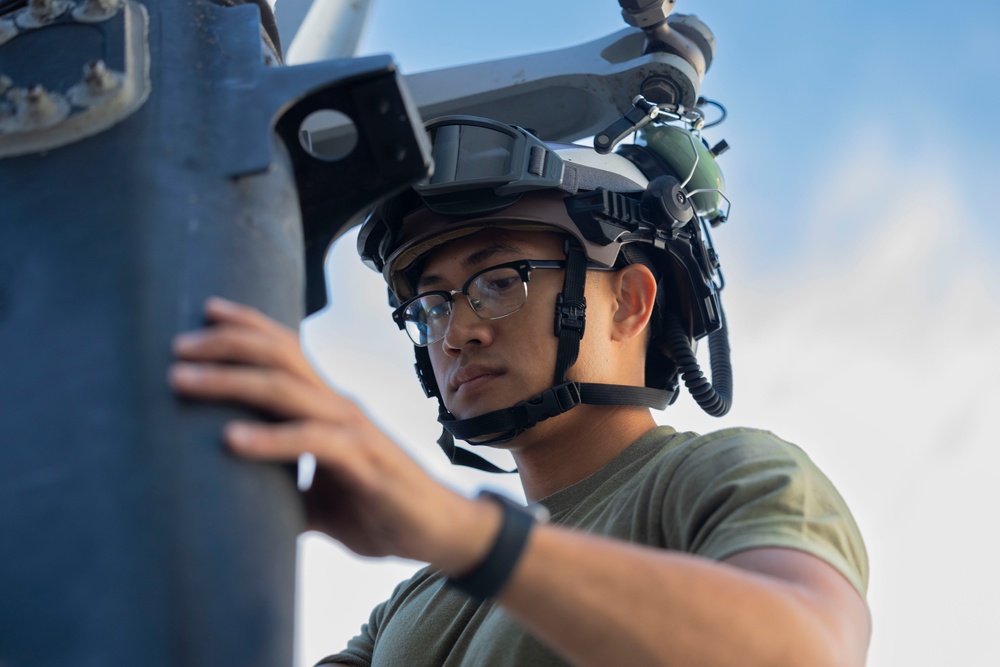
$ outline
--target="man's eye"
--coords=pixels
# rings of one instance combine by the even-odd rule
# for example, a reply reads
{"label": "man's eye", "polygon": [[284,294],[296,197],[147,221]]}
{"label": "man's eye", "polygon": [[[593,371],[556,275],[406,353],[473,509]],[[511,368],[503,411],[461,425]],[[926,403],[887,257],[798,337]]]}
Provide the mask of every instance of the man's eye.
{"label": "man's eye", "polygon": [[521,281],[518,276],[502,276],[500,277],[491,277],[483,282],[483,291],[494,292],[502,292],[512,288]]}
{"label": "man's eye", "polygon": [[446,304],[443,303],[436,306],[425,309],[425,317],[427,321],[436,321],[448,316],[449,310]]}

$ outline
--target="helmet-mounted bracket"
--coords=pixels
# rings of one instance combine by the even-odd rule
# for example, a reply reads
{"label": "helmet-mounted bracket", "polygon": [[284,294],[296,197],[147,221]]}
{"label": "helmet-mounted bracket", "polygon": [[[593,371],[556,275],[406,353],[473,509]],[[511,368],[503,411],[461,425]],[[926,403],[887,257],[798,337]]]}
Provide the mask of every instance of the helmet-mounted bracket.
{"label": "helmet-mounted bracket", "polygon": [[685,226],[696,214],[690,197],[676,178],[669,175],[663,175],[655,178],[648,185],[642,196],[642,202],[657,214],[658,218],[675,229]]}
{"label": "helmet-mounted bracket", "polygon": [[627,242],[648,242],[663,250],[666,242],[678,238],[684,228],[689,228],[695,213],[690,201],[675,178],[664,176],[653,180],[645,192],[628,194],[612,192],[602,188],[568,197],[564,200],[568,214],[580,231],[582,236],[589,241],[604,246],[614,243],[621,245]]}
{"label": "helmet-mounted bracket", "polygon": [[597,134],[594,139],[594,147],[597,153],[602,154],[610,153],[625,137],[643,127],[658,116],[660,112],[659,106],[646,100],[641,94],[632,99],[633,106],[624,116],[613,123],[603,131]]}
{"label": "helmet-mounted bracket", "polygon": [[618,242],[622,235],[638,231],[643,224],[654,226],[642,210],[642,204],[639,199],[602,188],[589,191],[568,197],[564,200],[567,212],[585,239],[594,243],[605,246]]}
{"label": "helmet-mounted bracket", "polygon": [[[705,116],[699,108],[688,108],[678,104],[658,104],[648,100],[641,93],[632,99],[632,107],[624,115],[594,137],[594,149],[598,154],[609,154],[627,136],[645,127],[652,121],[658,119],[657,124],[666,121],[682,121],[692,130],[697,131],[705,127]],[[711,150],[714,157],[730,148],[724,140],[717,145],[718,151]],[[717,103],[699,98],[699,102],[711,103],[722,107]]]}

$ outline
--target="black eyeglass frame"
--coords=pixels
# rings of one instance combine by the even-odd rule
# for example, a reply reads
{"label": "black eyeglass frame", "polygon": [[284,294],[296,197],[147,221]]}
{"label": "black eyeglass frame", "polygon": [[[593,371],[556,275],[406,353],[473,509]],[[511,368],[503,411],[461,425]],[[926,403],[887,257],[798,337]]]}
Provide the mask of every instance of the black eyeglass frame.
{"label": "black eyeglass frame", "polygon": [[[419,347],[425,347],[439,341],[442,337],[426,343],[420,343],[414,340],[406,326],[407,320],[405,314],[407,307],[422,298],[433,295],[438,295],[445,299],[449,309],[448,318],[452,316],[455,295],[460,294],[464,295],[474,313],[483,320],[496,320],[505,318],[521,310],[527,302],[527,285],[530,280],[532,269],[566,269],[566,260],[532,260],[522,259],[487,267],[478,271],[468,278],[461,288],[453,290],[434,290],[420,293],[408,299],[399,305],[392,313],[392,317],[401,331],[405,331],[413,344]],[[522,305],[508,313],[494,317],[486,317],[480,314],[473,303],[468,291],[471,284],[480,276],[491,271],[507,268],[512,268],[517,272],[521,280],[525,295]],[[616,269],[588,263],[587,270],[603,270],[612,271]]]}

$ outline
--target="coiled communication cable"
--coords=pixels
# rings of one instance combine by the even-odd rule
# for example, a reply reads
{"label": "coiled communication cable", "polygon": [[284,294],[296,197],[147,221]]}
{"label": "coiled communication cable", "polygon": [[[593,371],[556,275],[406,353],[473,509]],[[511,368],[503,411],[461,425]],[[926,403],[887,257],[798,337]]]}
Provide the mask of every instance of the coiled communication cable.
{"label": "coiled communication cable", "polygon": [[689,392],[701,408],[711,416],[720,417],[728,413],[732,404],[733,379],[727,328],[724,313],[722,317],[722,326],[717,330],[709,334],[709,354],[712,380],[707,379],[702,371],[686,334],[678,318],[673,313],[667,312],[665,319],[665,331],[668,349]]}

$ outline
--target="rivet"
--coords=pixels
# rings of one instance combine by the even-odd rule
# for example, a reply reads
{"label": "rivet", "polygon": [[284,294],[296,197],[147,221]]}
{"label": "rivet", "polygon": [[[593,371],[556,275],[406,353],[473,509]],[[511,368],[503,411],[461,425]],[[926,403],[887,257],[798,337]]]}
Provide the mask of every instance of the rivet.
{"label": "rivet", "polygon": [[104,61],[99,59],[89,62],[84,68],[84,80],[91,92],[96,93],[105,93],[116,85],[117,81],[113,74],[108,70]]}
{"label": "rivet", "polygon": [[67,0],[29,0],[27,8],[18,14],[15,18],[17,25],[22,28],[37,28],[53,22],[71,8],[73,4]]}
{"label": "rivet", "polygon": [[18,129],[25,130],[35,130],[50,127],[60,122],[69,114],[70,106],[66,100],[60,94],[50,92],[39,84],[27,90],[15,89],[8,93],[8,97],[15,103]]}
{"label": "rivet", "polygon": [[121,87],[123,79],[121,74],[109,70],[103,60],[91,60],[83,69],[83,81],[73,86],[67,93],[70,102],[79,107],[90,107],[102,102]]}
{"label": "rivet", "polygon": [[77,6],[73,11],[73,16],[77,21],[90,23],[104,21],[116,15],[124,6],[124,0],[87,0],[84,4]]}

